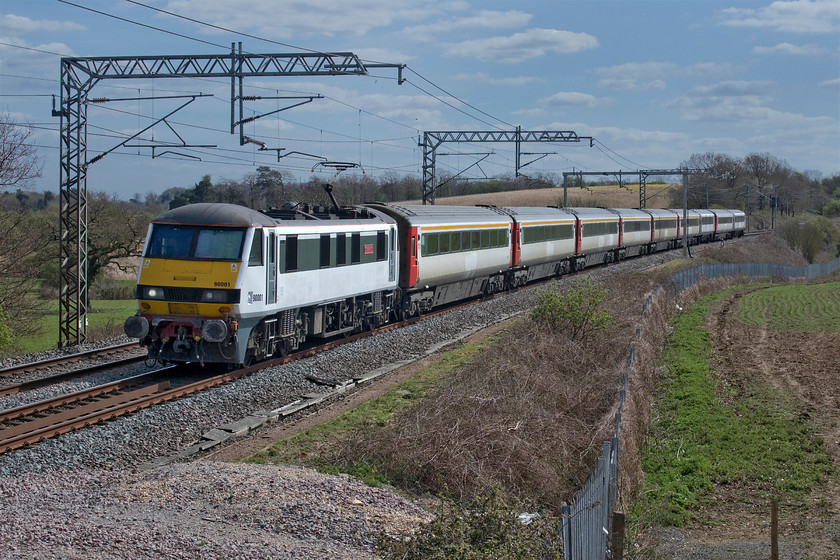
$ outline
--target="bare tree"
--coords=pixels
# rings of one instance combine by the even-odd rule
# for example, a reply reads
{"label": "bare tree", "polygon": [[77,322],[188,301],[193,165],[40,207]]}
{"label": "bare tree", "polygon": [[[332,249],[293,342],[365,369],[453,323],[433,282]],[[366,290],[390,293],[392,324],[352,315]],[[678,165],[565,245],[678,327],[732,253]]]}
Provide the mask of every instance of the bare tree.
{"label": "bare tree", "polygon": [[8,334],[0,339],[0,353],[9,347],[14,338],[32,332],[39,305],[31,296],[34,280],[32,258],[46,242],[31,219],[26,202],[29,196],[21,190],[30,187],[34,179],[40,176],[40,164],[35,147],[30,140],[33,131],[29,125],[19,125],[5,112],[0,117],[0,190],[14,190],[18,208],[10,211],[0,210],[0,229],[4,239],[0,246],[0,330]]}
{"label": "bare tree", "polygon": [[30,141],[32,133],[31,126],[16,123],[8,113],[1,113],[0,118],[0,189],[16,189],[30,187],[33,180],[40,176],[41,167],[37,155],[37,149]]}
{"label": "bare tree", "polygon": [[767,153],[751,153],[744,158],[743,163],[751,179],[759,194],[759,210],[763,210],[765,201],[770,196],[766,193],[773,186],[774,181],[785,166],[779,159]]}
{"label": "bare tree", "polygon": [[113,266],[123,272],[132,271],[141,255],[146,231],[153,215],[137,211],[130,203],[122,201],[116,196],[103,193],[92,193],[88,198],[89,231],[88,240],[88,279],[91,283],[109,266]]}
{"label": "bare tree", "polygon": [[[737,184],[739,176],[742,172],[742,166],[738,161],[725,154],[708,152],[703,154],[694,154],[682,165],[687,168],[703,170],[703,174],[692,176],[690,182],[691,187],[688,194],[688,201],[689,207],[702,208],[718,205],[725,207],[734,207],[737,193]],[[681,192],[675,194],[674,204],[682,206]]]}

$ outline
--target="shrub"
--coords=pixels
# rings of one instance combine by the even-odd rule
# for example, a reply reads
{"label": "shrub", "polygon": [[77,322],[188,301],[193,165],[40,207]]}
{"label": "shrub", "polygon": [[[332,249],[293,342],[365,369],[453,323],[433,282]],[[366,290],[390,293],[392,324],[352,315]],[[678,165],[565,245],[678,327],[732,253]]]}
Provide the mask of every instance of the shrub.
{"label": "shrub", "polygon": [[840,215],[840,199],[836,198],[827,202],[823,208],[823,215],[829,217],[834,217]]}
{"label": "shrub", "polygon": [[552,330],[561,329],[566,331],[573,340],[585,340],[592,332],[605,330],[613,324],[612,317],[604,305],[607,297],[607,291],[603,285],[594,283],[587,277],[580,282],[565,294],[559,293],[556,282],[537,292],[538,304],[532,313],[532,318],[538,325]]}
{"label": "shrub", "polygon": [[840,231],[831,221],[824,217],[816,216],[803,223],[790,220],[782,223],[776,228],[776,233],[793,249],[798,250],[809,263],[817,261],[821,254],[825,253],[826,260],[832,260],[838,253],[838,239],[840,239]]}
{"label": "shrub", "polygon": [[486,560],[503,558],[510,560],[549,560],[562,558],[562,548],[556,536],[557,518],[531,515],[519,517],[524,508],[509,505],[502,501],[497,492],[493,491],[483,497],[478,497],[463,507],[447,500],[442,502],[435,519],[414,535],[400,540],[385,536],[379,543],[387,560]]}

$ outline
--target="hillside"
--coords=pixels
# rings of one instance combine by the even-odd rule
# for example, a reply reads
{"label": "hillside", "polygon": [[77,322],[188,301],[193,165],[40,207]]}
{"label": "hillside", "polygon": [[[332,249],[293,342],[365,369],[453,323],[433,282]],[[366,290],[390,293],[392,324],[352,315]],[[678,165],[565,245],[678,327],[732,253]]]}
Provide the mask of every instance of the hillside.
{"label": "hillside", "polygon": [[[437,198],[434,204],[454,206],[488,205],[503,206],[552,206],[563,205],[563,188],[542,189],[512,191]],[[576,188],[569,188],[567,194],[569,207],[600,207],[633,208],[639,207],[639,185],[629,185],[628,189],[615,186]],[[667,185],[657,184],[647,186],[646,190],[648,202],[646,207],[655,208],[669,207],[669,193],[675,189],[679,189],[678,185]],[[423,204],[420,200],[400,202],[402,204]]]}

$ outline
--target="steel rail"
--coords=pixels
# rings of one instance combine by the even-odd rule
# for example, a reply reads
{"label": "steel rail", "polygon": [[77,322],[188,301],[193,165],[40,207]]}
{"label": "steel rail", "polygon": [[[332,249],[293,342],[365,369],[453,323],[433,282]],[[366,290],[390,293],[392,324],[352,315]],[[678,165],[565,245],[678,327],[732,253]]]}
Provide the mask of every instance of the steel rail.
{"label": "steel rail", "polygon": [[140,355],[111,362],[93,365],[82,369],[65,372],[58,374],[24,382],[10,385],[0,386],[0,397],[2,397],[44,387],[87,375],[100,370],[125,366],[145,360],[146,355]]}
{"label": "steel rail", "polygon": [[106,355],[133,348],[140,348],[137,341],[128,343],[124,343],[62,356],[30,362],[6,368],[0,369],[0,377],[6,377],[11,375],[44,368],[55,365],[74,362],[101,355]]}

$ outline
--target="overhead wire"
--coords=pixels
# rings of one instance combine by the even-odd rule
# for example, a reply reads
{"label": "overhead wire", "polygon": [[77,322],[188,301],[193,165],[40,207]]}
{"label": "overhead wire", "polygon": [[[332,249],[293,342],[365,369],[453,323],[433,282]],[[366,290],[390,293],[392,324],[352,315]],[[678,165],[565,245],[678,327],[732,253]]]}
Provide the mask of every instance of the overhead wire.
{"label": "overhead wire", "polygon": [[[461,108],[466,107],[492,120],[512,128],[513,125],[459,98],[419,73],[414,69],[406,65],[405,68],[422,80],[463,106],[458,106],[446,99],[429,91],[412,80],[406,80],[412,87],[470,118],[496,129],[502,128]],[[136,0],[125,0],[129,3],[208,27],[265,42],[312,53],[323,53],[323,51],[311,49],[269,39],[217,25],[152,6]],[[224,49],[228,48],[227,46],[169,30],[105,12],[68,0],[57,0],[71,6],[159,32]],[[332,97],[328,97],[331,101],[346,106],[391,123],[419,132],[416,128],[400,122],[362,109]],[[0,42],[0,44],[60,56],[61,54],[34,48]],[[596,141],[602,147],[618,157],[632,163],[629,159],[622,156],[601,143]],[[599,151],[614,161],[604,150],[598,147]],[[345,135],[354,141],[360,141],[360,139]],[[288,121],[299,126],[305,125]],[[324,130],[316,127],[310,127],[317,130]],[[368,140],[372,143],[382,141]],[[302,141],[298,139],[289,139],[293,141]],[[342,135],[327,131],[331,134]],[[247,86],[257,88],[261,86]]]}
{"label": "overhead wire", "polygon": [[[325,54],[324,52],[282,42],[276,41],[214,24],[173,12],[152,6],[136,0],[124,0],[130,3],[140,6],[162,13],[215,29],[251,38],[269,43],[292,48],[312,53]],[[406,65],[406,68],[423,80],[435,87],[450,97],[455,99],[474,110],[494,120],[513,128],[512,125],[462,100],[423,76],[413,69]],[[418,87],[422,91],[428,95],[440,100],[438,97]],[[450,107],[455,107],[447,103]]]}

